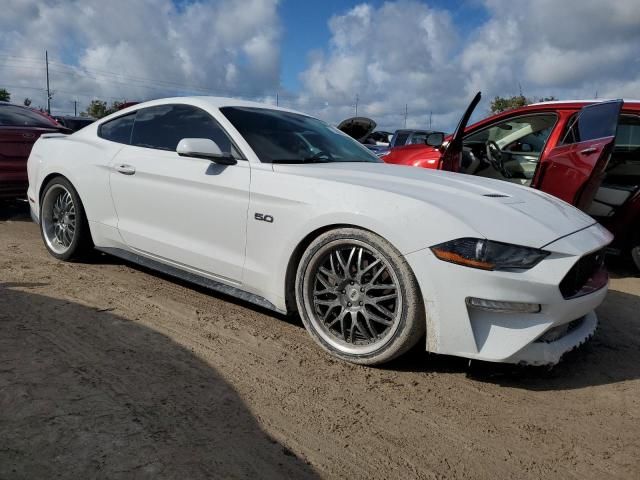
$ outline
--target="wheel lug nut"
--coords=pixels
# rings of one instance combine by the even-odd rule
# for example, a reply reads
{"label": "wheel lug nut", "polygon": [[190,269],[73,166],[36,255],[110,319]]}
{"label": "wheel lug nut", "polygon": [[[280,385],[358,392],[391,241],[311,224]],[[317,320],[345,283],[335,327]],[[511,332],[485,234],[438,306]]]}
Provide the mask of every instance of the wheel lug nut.
{"label": "wheel lug nut", "polygon": [[361,287],[360,290],[362,292],[366,291],[365,290],[364,287]]}
{"label": "wheel lug nut", "polygon": [[352,305],[351,302],[348,302],[347,305],[349,307],[353,306]]}
{"label": "wheel lug nut", "polygon": [[343,289],[341,292],[343,294],[347,293],[345,292],[347,291]]}
{"label": "wheel lug nut", "polygon": [[360,300],[359,305],[362,306],[363,304],[362,300],[361,302]]}
{"label": "wheel lug nut", "polygon": [[352,281],[349,283],[352,285],[354,285],[354,282]]}

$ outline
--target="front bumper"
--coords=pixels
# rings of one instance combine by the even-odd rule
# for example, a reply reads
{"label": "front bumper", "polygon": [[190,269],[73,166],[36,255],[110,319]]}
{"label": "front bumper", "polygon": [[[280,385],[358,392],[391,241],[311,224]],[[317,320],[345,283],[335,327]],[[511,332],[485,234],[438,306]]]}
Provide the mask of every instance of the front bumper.
{"label": "front bumper", "polygon": [[[560,291],[559,284],[575,263],[583,256],[601,249],[611,241],[611,235],[598,224],[545,246],[552,254],[531,270],[517,272],[485,271],[440,261],[427,249],[412,253],[406,256],[419,282],[425,303],[427,315],[427,351],[495,362],[539,364],[553,364],[558,362],[564,353],[582,343],[592,335],[597,325],[597,318],[593,310],[603,302],[607,292],[607,285],[586,295],[565,300]],[[541,305],[539,313],[498,312],[483,310],[466,305],[467,296],[506,302],[518,302]],[[549,342],[536,341],[552,329],[581,319],[580,325]]]}
{"label": "front bumper", "polygon": [[578,320],[579,326],[552,342],[546,342],[539,339],[528,345],[511,357],[505,360],[506,363],[513,363],[531,365],[552,365],[558,363],[564,354],[578,347],[590,339],[597,329],[598,321],[596,314],[592,311],[587,314]]}

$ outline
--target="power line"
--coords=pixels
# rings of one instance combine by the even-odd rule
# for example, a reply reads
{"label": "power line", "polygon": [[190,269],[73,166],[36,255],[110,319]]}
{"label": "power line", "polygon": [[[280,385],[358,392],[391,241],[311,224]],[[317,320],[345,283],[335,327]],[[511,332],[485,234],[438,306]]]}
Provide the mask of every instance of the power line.
{"label": "power line", "polygon": [[51,112],[50,104],[52,96],[51,95],[49,81],[49,67],[48,56],[48,52],[49,51],[45,50],[45,54],[46,74],[46,79],[47,101],[47,113],[50,114]]}

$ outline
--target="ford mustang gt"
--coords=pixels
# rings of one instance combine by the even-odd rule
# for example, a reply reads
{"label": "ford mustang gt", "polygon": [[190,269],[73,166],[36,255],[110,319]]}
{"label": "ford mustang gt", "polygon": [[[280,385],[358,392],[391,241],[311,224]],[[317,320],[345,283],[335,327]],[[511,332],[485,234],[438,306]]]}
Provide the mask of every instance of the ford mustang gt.
{"label": "ford mustang gt", "polygon": [[610,233],[588,216],[563,201],[542,192],[498,180],[385,164],[358,142],[320,120],[285,109],[231,99],[198,97],[165,99],[139,104],[119,111],[71,135],[47,134],[38,139],[28,160],[28,199],[48,252],[60,260],[74,260],[93,248],[280,312],[298,312],[312,339],[334,356],[359,364],[378,364],[393,359],[423,339],[428,351],[498,362],[552,364],[592,335],[598,322],[594,310],[606,296],[608,278],[602,262],[604,248],[612,239]]}

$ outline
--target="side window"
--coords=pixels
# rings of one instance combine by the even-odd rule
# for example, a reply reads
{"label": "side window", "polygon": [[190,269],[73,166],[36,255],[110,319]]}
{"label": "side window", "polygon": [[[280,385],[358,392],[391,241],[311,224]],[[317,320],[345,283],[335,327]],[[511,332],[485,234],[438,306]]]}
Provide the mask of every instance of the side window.
{"label": "side window", "polygon": [[513,153],[524,153],[538,155],[542,152],[545,144],[555,125],[557,118],[555,114],[534,114],[536,115],[523,116],[504,120],[467,136],[464,140],[464,145],[483,144],[489,141],[495,142],[501,150]]}
{"label": "side window", "polygon": [[412,135],[410,142],[410,144],[424,144],[426,140],[427,134],[425,133],[417,132]]}
{"label": "side window", "polygon": [[409,133],[407,132],[400,132],[402,133],[398,133],[394,144],[396,146],[401,146],[405,145],[409,137]]}
{"label": "side window", "polygon": [[138,110],[133,129],[131,144],[135,146],[171,151],[175,151],[178,143],[182,138],[207,138],[215,141],[223,152],[231,152],[231,141],[213,117],[203,110],[189,105],[174,104],[145,108]]}
{"label": "side window", "polygon": [[561,144],[570,144],[583,142],[616,135],[618,119],[617,113],[620,108],[619,102],[603,102],[584,107],[573,117],[568,122]]}
{"label": "side window", "polygon": [[118,143],[129,144],[131,136],[131,133],[136,113],[132,113],[127,115],[116,118],[105,123],[100,126],[98,133],[99,137]]}
{"label": "side window", "polygon": [[615,151],[619,152],[632,153],[630,152],[640,153],[640,117],[631,115],[621,115],[618,127],[615,143]]}

